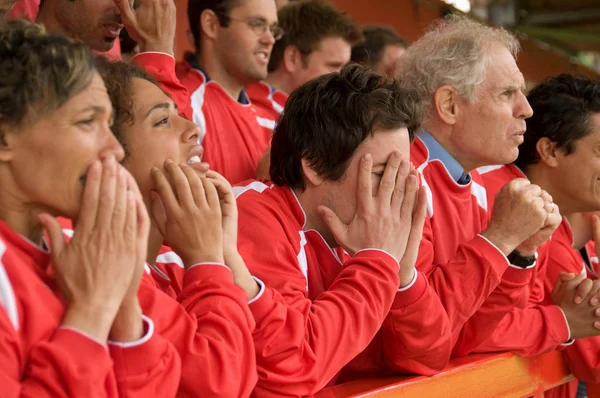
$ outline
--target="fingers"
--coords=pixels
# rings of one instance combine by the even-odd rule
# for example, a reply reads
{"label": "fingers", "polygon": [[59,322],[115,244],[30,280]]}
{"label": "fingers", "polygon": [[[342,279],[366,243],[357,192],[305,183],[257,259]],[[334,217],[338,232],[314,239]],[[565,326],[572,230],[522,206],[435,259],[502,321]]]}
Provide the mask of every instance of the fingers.
{"label": "fingers", "polygon": [[76,229],[79,230],[90,230],[94,228],[98,208],[99,194],[102,170],[102,163],[99,161],[95,161],[88,169],[86,176],[86,180],[83,194],[82,203],[78,217]]}
{"label": "fingers", "polygon": [[576,274],[570,273],[561,272],[553,288],[552,295],[556,305],[558,304],[565,288],[565,283],[574,279]]}
{"label": "fingers", "polygon": [[[413,170],[406,180],[405,188],[405,192],[403,200],[402,207],[400,210],[400,215],[403,221],[407,221],[411,220],[415,209],[415,202],[417,201],[419,192],[419,183],[416,170]],[[425,190],[423,189],[423,194],[425,194]],[[426,204],[419,204],[421,205],[427,205]]]}
{"label": "fingers", "polygon": [[162,171],[157,168],[152,168],[152,178],[153,178],[156,190],[156,193],[159,197],[165,212],[167,218],[173,218],[180,211],[180,207],[174,192],[165,175]]}
{"label": "fingers", "polygon": [[137,227],[137,237],[147,243],[150,227],[150,217],[147,209],[143,201],[136,199],[134,194],[133,194],[136,205]]}
{"label": "fingers", "polygon": [[167,215],[163,203],[159,194],[155,191],[151,191],[151,208],[152,216],[159,231],[164,238],[166,233],[166,229]]}
{"label": "fingers", "polygon": [[53,256],[58,256],[62,251],[65,245],[65,240],[60,223],[52,216],[46,213],[43,213],[38,216],[38,218],[42,226],[47,233],[50,239],[50,246]]}
{"label": "fingers", "polygon": [[401,159],[395,182],[395,186],[393,195],[392,200],[392,211],[395,214],[399,214],[402,204],[404,201],[406,193],[407,178],[411,174],[413,169],[412,165],[408,159]]}
{"label": "fingers", "polygon": [[595,307],[596,306],[600,303],[600,280],[594,280],[593,283],[592,288],[590,292],[586,298],[584,300],[589,302],[590,305]]}
{"label": "fingers", "polygon": [[593,284],[591,280],[589,279],[585,279],[577,286],[576,291],[574,298],[574,303],[577,304],[581,304],[584,300],[585,297],[589,294],[592,289]]}
{"label": "fingers", "polygon": [[[345,242],[345,237],[348,229],[347,225],[343,223],[337,215],[330,208],[321,205],[317,207],[317,211],[331,232],[337,243],[343,246]],[[349,253],[352,255],[355,253]]]}
{"label": "fingers", "polygon": [[221,213],[220,202],[218,192],[215,186],[206,178],[202,178],[201,182],[203,186],[206,195],[205,199],[210,209],[215,212]]}
{"label": "fingers", "polygon": [[372,191],[372,181],[371,177],[372,165],[372,158],[371,154],[367,154],[360,160],[357,188],[357,213],[365,213],[371,211],[373,202]]}
{"label": "fingers", "polygon": [[530,181],[524,178],[516,178],[507,183],[511,189],[518,190],[522,189],[527,186],[531,185]]}
{"label": "fingers", "polygon": [[575,300],[576,295],[576,290],[578,287],[586,278],[585,276],[580,274],[581,275],[576,275],[572,280],[564,282],[563,287],[563,292],[573,291],[573,299]]}
{"label": "fingers", "polygon": [[[216,188],[219,195],[220,199],[229,204],[235,204],[235,197],[230,183],[226,180],[219,174],[213,171],[207,173],[206,177]],[[214,176],[215,174],[219,177]]]}
{"label": "fingers", "polygon": [[110,156],[103,162],[102,178],[99,195],[99,203],[96,218],[96,225],[101,226],[107,226],[111,223],[112,215],[115,204],[115,198],[117,186],[117,181],[119,170],[116,159],[112,156]]}
{"label": "fingers", "polygon": [[128,208],[127,203],[128,199],[128,187],[127,176],[124,169],[122,169],[122,166],[117,166],[120,168],[117,179],[117,184],[114,207],[112,217],[112,223],[117,231],[122,231],[125,225],[127,214]]}
{"label": "fingers", "polygon": [[422,237],[423,228],[426,216],[426,207],[427,199],[425,189],[420,189],[418,193],[417,202],[415,207],[415,211],[413,215],[410,233],[408,238],[406,251],[401,261],[401,268],[409,267],[414,267],[417,261],[420,244]]}
{"label": "fingers", "polygon": [[[186,175],[180,166],[169,160],[165,161],[165,169],[170,178],[173,183],[176,195],[180,204],[189,209],[193,208],[196,204],[190,183]],[[201,203],[204,192],[196,194]],[[198,183],[195,188],[200,189],[200,184]],[[194,173],[194,178],[198,178]]]}
{"label": "fingers", "polygon": [[194,169],[186,165],[180,165],[181,170],[185,176],[194,201],[196,205],[201,206],[207,204],[206,192],[200,177],[197,174]]}
{"label": "fingers", "polygon": [[561,272],[559,275],[559,279],[561,282],[565,282],[570,281],[574,279],[576,275],[572,273]]}
{"label": "fingers", "polygon": [[403,194],[403,186],[401,187],[397,186],[397,177],[399,173],[402,157],[400,153],[394,150],[389,156],[378,188],[377,199],[381,208],[389,207],[392,201],[392,196],[400,196],[400,201],[402,200]]}
{"label": "fingers", "polygon": [[115,5],[116,5],[120,12],[123,23],[127,26],[135,26],[136,21],[135,16],[135,12],[130,4],[129,0],[113,0]]}
{"label": "fingers", "polygon": [[125,241],[129,245],[134,246],[137,239],[138,231],[137,221],[138,217],[137,203],[136,199],[134,195],[131,191],[127,191],[127,211],[123,237]]}

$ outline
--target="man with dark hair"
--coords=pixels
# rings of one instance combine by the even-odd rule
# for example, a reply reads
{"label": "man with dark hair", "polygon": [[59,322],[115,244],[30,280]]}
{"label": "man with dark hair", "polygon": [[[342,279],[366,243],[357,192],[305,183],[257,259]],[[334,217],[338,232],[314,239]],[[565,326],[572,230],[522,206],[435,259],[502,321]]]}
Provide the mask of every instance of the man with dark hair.
{"label": "man with dark hair", "polygon": [[361,39],[359,28],[348,14],[337,10],[330,2],[321,0],[306,0],[289,3],[278,10],[279,23],[286,33],[274,46],[268,65],[269,76],[264,81],[248,86],[247,92],[254,105],[267,113],[272,121],[276,122],[283,109],[288,95],[297,87],[312,79],[331,72],[337,72],[350,61],[351,46]]}
{"label": "man with dark hair", "polygon": [[362,30],[364,40],[353,46],[352,51],[351,60],[372,69],[377,72],[390,77],[396,77],[399,60],[408,46],[408,42],[399,36],[391,27],[375,25],[365,25]]}
{"label": "man with dark hair", "polygon": [[265,79],[267,75],[267,66],[273,45],[285,33],[277,23],[277,10],[274,0],[190,0],[188,4],[188,16],[196,50],[196,54],[187,54],[186,61],[178,70],[180,78],[191,94],[191,116],[202,131],[201,142],[205,149],[204,160],[233,183],[255,177],[258,159],[268,146],[271,133],[269,127],[271,123],[252,107],[244,89],[246,85]]}
{"label": "man with dark hair", "polygon": [[337,379],[336,375],[354,358],[363,353],[345,369],[349,371],[381,370],[432,375],[446,366],[450,348],[448,320],[437,297],[424,279],[414,268],[425,212],[425,193],[419,190],[416,171],[409,164],[410,141],[420,122],[422,110],[415,93],[401,89],[397,82],[354,65],[306,83],[291,94],[272,139],[271,181],[256,181],[235,188],[239,211],[239,250],[250,271],[271,288],[263,293],[281,297],[282,304],[275,309],[249,304],[256,319],[262,319],[254,333],[259,380],[255,391],[258,395],[285,396],[309,396]]}
{"label": "man with dark hair", "polygon": [[[516,178],[527,178],[547,191],[561,210],[563,222],[554,233],[546,251],[547,263],[546,273],[537,277],[544,283],[547,304],[552,304],[553,289],[556,283],[565,278],[561,273],[568,273],[581,279],[587,276],[597,279],[597,272],[584,249],[587,242],[593,239],[600,245],[600,224],[597,217],[593,217],[589,212],[600,212],[600,82],[587,78],[564,74],[546,80],[531,90],[527,98],[534,112],[532,117],[527,120],[527,131],[514,164],[482,170],[486,186],[493,190],[508,180]],[[571,370],[578,380],[597,384],[600,380],[600,336],[576,340],[562,352]],[[577,381],[551,390],[549,397],[576,397]],[[592,291],[597,291],[600,281],[595,280]],[[589,303],[581,302],[581,306],[587,307]],[[592,286],[592,281],[587,281],[588,286]]]}

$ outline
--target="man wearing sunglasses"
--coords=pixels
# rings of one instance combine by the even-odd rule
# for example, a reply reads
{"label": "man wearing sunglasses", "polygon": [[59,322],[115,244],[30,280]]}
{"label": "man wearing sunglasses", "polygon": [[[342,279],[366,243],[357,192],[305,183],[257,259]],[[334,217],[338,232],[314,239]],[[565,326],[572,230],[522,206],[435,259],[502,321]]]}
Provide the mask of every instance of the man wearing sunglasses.
{"label": "man wearing sunglasses", "polygon": [[257,160],[269,145],[272,123],[253,107],[244,89],[247,85],[267,78],[267,66],[274,43],[283,36],[284,32],[278,24],[275,0],[190,0],[188,4],[189,23],[196,48],[196,54],[188,54],[186,61],[179,69],[180,79],[189,91],[191,98],[191,111],[189,115],[202,131],[201,143],[205,148],[204,160],[210,164],[211,168],[221,173],[233,184],[256,176]]}

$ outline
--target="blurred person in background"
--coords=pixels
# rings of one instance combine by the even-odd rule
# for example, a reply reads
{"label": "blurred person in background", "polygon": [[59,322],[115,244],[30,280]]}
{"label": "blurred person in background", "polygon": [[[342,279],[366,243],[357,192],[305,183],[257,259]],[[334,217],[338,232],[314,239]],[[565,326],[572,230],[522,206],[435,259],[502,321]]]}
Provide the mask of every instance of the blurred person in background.
{"label": "blurred person in background", "polygon": [[4,18],[4,17],[14,6],[16,2],[16,0],[0,0],[0,20]]}
{"label": "blurred person in background", "polygon": [[400,37],[391,27],[376,25],[366,25],[362,29],[364,40],[353,46],[352,51],[351,60],[389,77],[396,77],[398,69],[400,58],[404,53],[409,45],[407,41]]}

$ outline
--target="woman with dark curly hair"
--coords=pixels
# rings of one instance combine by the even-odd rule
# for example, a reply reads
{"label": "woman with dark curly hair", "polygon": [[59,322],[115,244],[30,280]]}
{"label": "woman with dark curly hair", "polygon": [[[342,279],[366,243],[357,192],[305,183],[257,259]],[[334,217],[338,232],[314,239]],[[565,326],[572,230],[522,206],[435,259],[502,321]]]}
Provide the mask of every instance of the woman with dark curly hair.
{"label": "woman with dark curly hair", "polygon": [[[179,115],[177,105],[157,84],[151,76],[142,70],[124,63],[113,63],[98,57],[96,64],[104,80],[115,111],[113,132],[126,151],[121,163],[136,180],[147,208],[152,214],[146,259],[152,274],[143,279],[139,293],[143,309],[155,322],[157,332],[174,344],[182,360],[182,374],[178,396],[249,396],[255,386],[257,374],[252,333],[256,324],[248,305],[274,305],[273,301],[260,291],[260,284],[250,274],[237,250],[237,208],[229,182],[201,162],[204,148],[198,143],[201,132],[195,124]],[[179,82],[173,81],[164,87],[175,87]]]}

